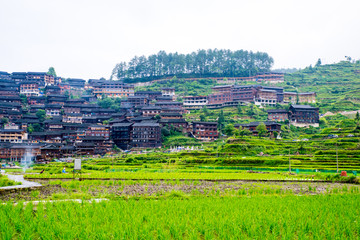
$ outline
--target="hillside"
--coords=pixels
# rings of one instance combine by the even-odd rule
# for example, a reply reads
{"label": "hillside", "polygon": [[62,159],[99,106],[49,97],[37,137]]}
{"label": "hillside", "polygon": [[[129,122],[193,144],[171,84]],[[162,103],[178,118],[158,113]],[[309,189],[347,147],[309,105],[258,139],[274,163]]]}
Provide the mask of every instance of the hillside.
{"label": "hillside", "polygon": [[320,107],[320,112],[324,113],[328,111],[335,112],[350,110],[356,110],[360,109],[360,61],[353,63],[346,61],[342,61],[335,64],[322,65],[315,67],[309,67],[291,74],[285,74],[285,82],[279,85],[283,86],[286,91],[313,92],[317,93],[318,106]]}

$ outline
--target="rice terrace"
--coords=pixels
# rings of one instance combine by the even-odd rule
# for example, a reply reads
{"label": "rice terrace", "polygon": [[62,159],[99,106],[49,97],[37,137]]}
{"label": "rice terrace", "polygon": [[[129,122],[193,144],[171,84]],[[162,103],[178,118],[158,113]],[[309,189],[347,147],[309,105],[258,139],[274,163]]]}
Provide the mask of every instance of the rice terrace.
{"label": "rice terrace", "polygon": [[[182,150],[171,153],[164,153],[158,150],[151,150],[147,153],[122,153],[100,157],[81,158],[81,173],[73,175],[74,163],[56,162],[35,165],[25,170],[17,168],[7,169],[8,174],[14,176],[21,174],[26,180],[39,182],[43,187],[24,189],[1,189],[0,222],[2,239],[172,239],[221,239],[230,237],[244,239],[265,238],[273,239],[316,238],[344,238],[355,239],[359,237],[359,180],[356,175],[359,168],[355,153],[351,172],[349,170],[344,152],[351,155],[353,150],[337,150],[340,169],[336,174],[336,163],[323,155],[315,160],[311,149],[312,141],[306,141],[302,147],[310,147],[305,155],[297,152],[290,155],[290,162],[294,167],[289,170],[289,155],[279,155],[274,153],[278,144],[294,150],[301,145],[284,140],[268,140],[255,137],[242,137],[240,141],[257,142],[262,145],[271,141],[275,141],[271,148],[262,147],[265,154],[256,157],[248,156],[252,154],[228,152],[226,143],[215,151],[210,151],[217,143],[203,143],[203,147],[209,150]],[[1,182],[2,186],[17,184],[3,176]],[[340,142],[357,142],[358,138],[344,138],[336,139]],[[348,176],[341,176],[341,172],[346,172]],[[328,151],[335,146],[329,144]]]}

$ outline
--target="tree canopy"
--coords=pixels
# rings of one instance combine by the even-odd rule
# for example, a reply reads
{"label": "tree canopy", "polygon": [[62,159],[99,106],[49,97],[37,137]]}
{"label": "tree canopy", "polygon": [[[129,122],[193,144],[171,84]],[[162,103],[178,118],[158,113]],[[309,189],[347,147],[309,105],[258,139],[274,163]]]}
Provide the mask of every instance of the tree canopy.
{"label": "tree canopy", "polygon": [[273,58],[266,53],[262,52],[256,52],[241,50],[236,51],[212,49],[202,50],[188,54],[168,53],[161,51],[148,57],[142,56],[136,56],[128,62],[121,62],[115,66],[112,72],[111,78],[114,79],[124,80],[126,82],[131,82],[144,81],[174,76],[183,77],[242,77],[256,74],[259,72],[269,71],[273,63]]}
{"label": "tree canopy", "polygon": [[54,67],[50,67],[48,70],[47,74],[51,75],[55,77],[57,77]]}
{"label": "tree canopy", "polygon": [[258,132],[258,136],[261,137],[265,136],[267,133],[267,129],[264,123],[259,124],[256,128],[257,132]]}

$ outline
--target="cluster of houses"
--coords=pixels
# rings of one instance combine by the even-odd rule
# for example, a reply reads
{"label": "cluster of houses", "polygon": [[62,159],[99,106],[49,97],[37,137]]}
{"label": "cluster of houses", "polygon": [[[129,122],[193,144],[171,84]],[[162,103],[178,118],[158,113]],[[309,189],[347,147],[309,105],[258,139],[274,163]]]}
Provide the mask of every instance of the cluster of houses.
{"label": "cluster of houses", "polygon": [[[39,160],[50,160],[55,158],[79,155],[101,155],[111,152],[117,147],[123,150],[161,147],[162,128],[175,129],[200,140],[211,141],[219,137],[218,126],[217,122],[187,122],[184,118],[184,114],[188,113],[190,109],[206,105],[210,107],[221,107],[241,102],[256,102],[276,97],[276,103],[299,101],[301,94],[290,95],[279,88],[264,87],[256,85],[246,86],[229,85],[213,87],[214,93],[204,97],[184,97],[182,102],[176,101],[175,88],[164,88],[159,91],[134,91],[134,85],[123,83],[119,81],[71,79],[64,80],[59,77],[54,77],[44,72],[30,72],[12,73],[0,72],[0,116],[2,128],[0,130],[0,159],[19,160],[24,156],[25,152],[29,152]],[[286,114],[280,110],[269,111],[269,121],[265,123],[269,131],[280,131],[277,121],[288,121],[302,123],[318,123],[318,109],[302,105],[293,105]],[[100,107],[95,100],[105,97],[122,98],[121,104],[117,110]],[[307,95],[300,102],[313,102],[313,95]],[[256,129],[251,125],[241,125],[256,133]],[[77,98],[69,97],[76,94]],[[46,116],[41,116],[41,111]]]}
{"label": "cluster of houses", "polygon": [[284,92],[283,87],[275,87],[256,85],[221,85],[219,86],[212,87],[213,93],[206,96],[187,96],[183,98],[183,104],[186,109],[199,109],[205,106],[211,109],[229,106],[236,106],[240,104],[252,102],[257,105],[262,105],[275,106],[278,104],[312,103],[316,103],[316,93],[314,92],[303,93],[289,92]]}

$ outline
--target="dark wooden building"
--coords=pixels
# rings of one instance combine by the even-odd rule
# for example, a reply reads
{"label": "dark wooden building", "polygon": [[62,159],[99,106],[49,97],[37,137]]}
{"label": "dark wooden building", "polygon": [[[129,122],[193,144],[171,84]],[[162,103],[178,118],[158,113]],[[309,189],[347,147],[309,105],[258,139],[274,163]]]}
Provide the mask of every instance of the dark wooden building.
{"label": "dark wooden building", "polygon": [[217,139],[219,135],[217,126],[217,122],[194,122],[192,123],[192,127],[193,135],[194,135],[196,139],[208,141],[215,140]]}
{"label": "dark wooden building", "polygon": [[127,100],[127,101],[130,105],[135,107],[139,106],[143,106],[148,105],[149,100],[148,99],[146,96],[141,95],[137,95],[135,96],[129,96]]}
{"label": "dark wooden building", "polygon": [[235,128],[239,128],[240,126],[249,130],[254,134],[252,135],[258,135],[258,132],[256,128],[262,123],[266,126],[267,131],[272,135],[274,131],[279,132],[281,132],[281,124],[278,123],[273,121],[267,121],[263,122],[252,122],[247,124],[235,124],[234,126]]}
{"label": "dark wooden building", "polygon": [[273,121],[284,121],[290,119],[288,118],[289,112],[285,109],[272,109],[267,111],[268,115],[268,120]]}
{"label": "dark wooden building", "polygon": [[159,123],[162,127],[166,126],[171,127],[173,127],[184,132],[186,132],[188,127],[188,124],[185,119],[181,118],[177,119],[161,119],[159,122]]}
{"label": "dark wooden building", "polygon": [[161,128],[159,123],[147,122],[139,122],[141,123],[137,123],[133,124],[132,139],[132,146],[138,148],[150,148],[161,147]]}
{"label": "dark wooden building", "polygon": [[319,125],[319,108],[314,107],[307,105],[291,105],[289,111],[289,119],[291,123],[291,124],[299,126],[307,126],[311,125],[315,127]]}
{"label": "dark wooden building", "polygon": [[150,106],[146,106],[142,107],[140,111],[141,111],[143,116],[153,116],[160,115],[161,109],[161,107],[152,105],[148,105]]}
{"label": "dark wooden building", "polygon": [[122,123],[116,123],[112,125],[111,130],[111,138],[117,146],[123,150],[126,150],[131,148],[131,137],[132,127],[133,123],[128,122],[124,122]]}
{"label": "dark wooden building", "polygon": [[163,95],[162,94],[160,91],[137,91],[133,94],[136,96],[143,96],[147,97],[150,101],[153,100],[154,100],[159,97]]}

